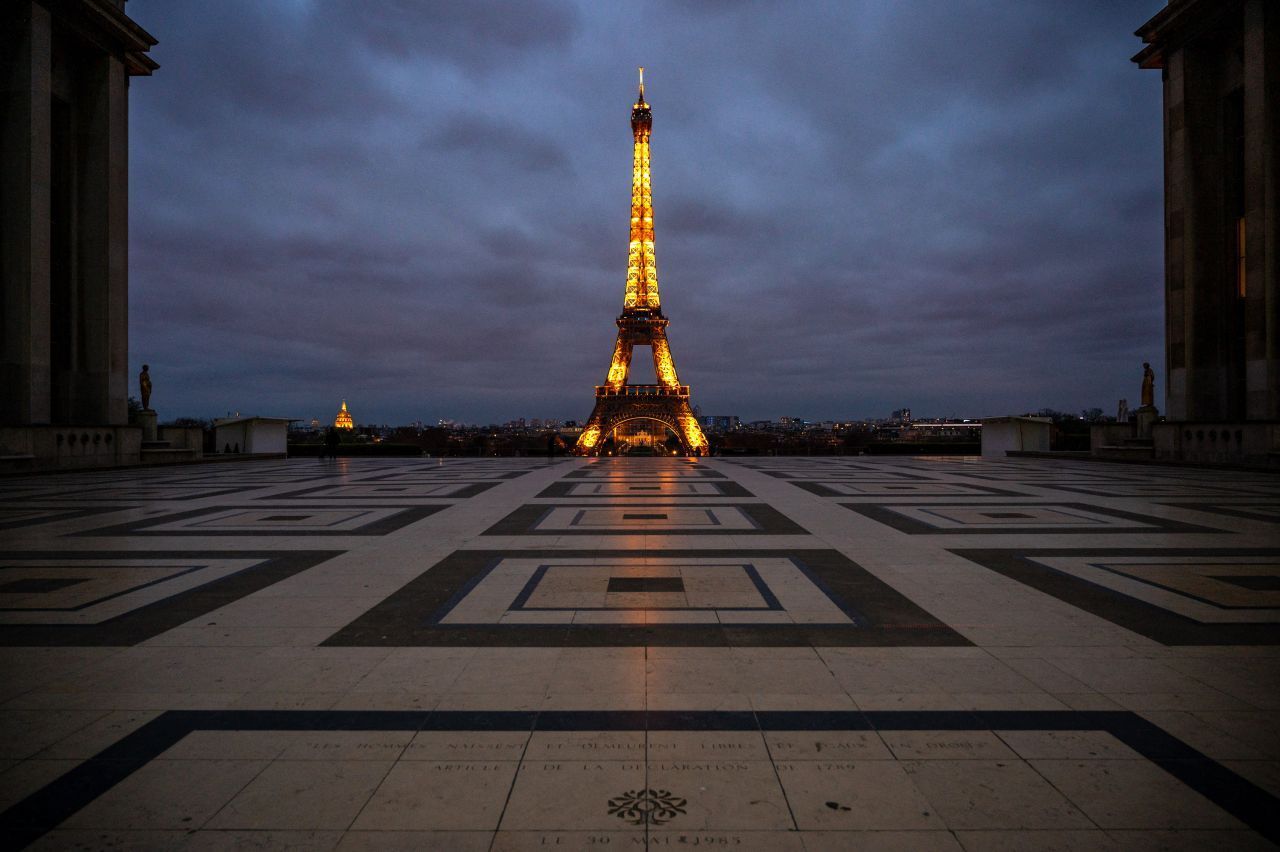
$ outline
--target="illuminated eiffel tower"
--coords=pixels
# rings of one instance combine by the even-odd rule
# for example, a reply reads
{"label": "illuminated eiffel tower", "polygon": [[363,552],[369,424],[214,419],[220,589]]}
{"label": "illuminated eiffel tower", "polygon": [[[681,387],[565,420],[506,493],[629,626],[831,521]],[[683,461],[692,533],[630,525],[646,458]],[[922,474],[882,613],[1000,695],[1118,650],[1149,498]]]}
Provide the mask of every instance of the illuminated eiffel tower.
{"label": "illuminated eiffel tower", "polygon": [[[677,437],[685,454],[702,455],[708,451],[708,443],[689,405],[689,386],[680,385],[665,332],[668,320],[661,311],[656,267],[650,169],[651,110],[644,97],[643,68],[640,69],[639,95],[630,116],[634,142],[629,254],[623,313],[616,320],[619,331],[605,384],[595,388],[596,404],[574,450],[579,455],[596,455],[612,437],[617,443],[623,432],[663,435],[669,429]],[[639,385],[627,383],[634,346],[651,346],[658,385]]]}

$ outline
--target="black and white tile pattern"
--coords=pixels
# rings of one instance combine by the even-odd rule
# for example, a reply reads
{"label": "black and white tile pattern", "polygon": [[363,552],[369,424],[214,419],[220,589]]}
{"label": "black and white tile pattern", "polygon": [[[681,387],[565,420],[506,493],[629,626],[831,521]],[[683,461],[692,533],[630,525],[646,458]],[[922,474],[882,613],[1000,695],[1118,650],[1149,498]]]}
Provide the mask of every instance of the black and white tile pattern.
{"label": "black and white tile pattern", "polygon": [[1277,839],[1280,751],[1273,724],[1280,680],[1280,476],[1258,473],[1025,459],[808,458],[718,459],[451,459],[285,460],[5,478],[0,486],[0,819],[7,847],[229,848],[254,843],[342,849],[401,843],[424,848],[923,848],[1265,848]]}

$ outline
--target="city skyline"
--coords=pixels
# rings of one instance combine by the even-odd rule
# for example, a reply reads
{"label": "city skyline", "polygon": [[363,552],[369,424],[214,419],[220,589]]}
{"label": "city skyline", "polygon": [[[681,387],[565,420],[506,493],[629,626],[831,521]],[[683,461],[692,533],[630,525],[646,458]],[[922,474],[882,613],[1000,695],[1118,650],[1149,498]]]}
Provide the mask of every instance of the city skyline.
{"label": "city skyline", "polygon": [[1025,5],[1014,11],[842,4],[824,10],[644,5],[643,28],[613,10],[552,2],[402,9],[345,4],[165,4],[133,0],[129,11],[164,36],[152,53],[165,69],[131,98],[131,371],[151,363],[162,417],[217,415],[230,410],[326,420],[345,396],[361,423],[448,419],[485,423],[537,415],[583,421],[590,409],[580,390],[601,382],[624,272],[630,140],[622,124],[637,65],[645,65],[659,125],[654,182],[660,268],[685,382],[697,387],[701,410],[763,420],[791,412],[818,420],[884,416],[895,407],[976,417],[1049,407],[1074,411],[1136,398],[1142,360],[1157,361],[1162,344],[1159,78],[1134,73],[1132,28],[1159,4]]}

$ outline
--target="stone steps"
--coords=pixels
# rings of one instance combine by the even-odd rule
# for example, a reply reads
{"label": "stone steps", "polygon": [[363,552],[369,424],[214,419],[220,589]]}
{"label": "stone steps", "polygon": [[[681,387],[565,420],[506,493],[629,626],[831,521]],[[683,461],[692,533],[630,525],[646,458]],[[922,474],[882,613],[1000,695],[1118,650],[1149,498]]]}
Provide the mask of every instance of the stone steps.
{"label": "stone steps", "polygon": [[0,454],[0,473],[13,473],[34,470],[35,466],[35,456],[32,454]]}
{"label": "stone steps", "polygon": [[[169,446],[167,442],[145,442],[140,453],[141,463],[145,465],[190,462],[197,458],[195,449],[189,448],[174,448]],[[159,444],[164,446],[147,446]]]}
{"label": "stone steps", "polygon": [[1095,455],[1102,458],[1125,459],[1154,459],[1155,451],[1153,442],[1149,439],[1135,439],[1126,439],[1123,445],[1105,445],[1097,448]]}

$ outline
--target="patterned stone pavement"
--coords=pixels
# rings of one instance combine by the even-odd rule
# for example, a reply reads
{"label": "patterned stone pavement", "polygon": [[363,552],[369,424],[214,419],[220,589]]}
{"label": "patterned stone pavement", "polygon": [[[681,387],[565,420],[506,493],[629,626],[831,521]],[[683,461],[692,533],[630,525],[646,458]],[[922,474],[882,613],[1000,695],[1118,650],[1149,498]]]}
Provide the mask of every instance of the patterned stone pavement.
{"label": "patterned stone pavement", "polygon": [[783,458],[594,460],[448,459],[247,462],[0,479],[0,846],[33,848],[588,849],[1255,849],[1280,841],[1280,476],[1258,473],[1042,460]]}

